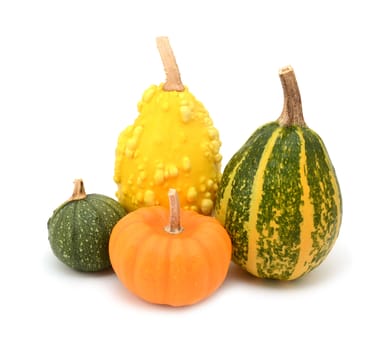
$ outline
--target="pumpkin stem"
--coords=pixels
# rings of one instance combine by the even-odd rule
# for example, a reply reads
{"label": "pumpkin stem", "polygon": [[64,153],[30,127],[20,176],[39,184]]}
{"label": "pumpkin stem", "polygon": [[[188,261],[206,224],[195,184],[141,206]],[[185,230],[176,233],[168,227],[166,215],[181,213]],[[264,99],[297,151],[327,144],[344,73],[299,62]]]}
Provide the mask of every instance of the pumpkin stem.
{"label": "pumpkin stem", "polygon": [[163,87],[164,91],[184,91],[184,86],[182,83],[179,70],[176,62],[174,54],[170,45],[168,37],[157,37],[156,39],[157,45],[162,61],[166,75],[166,81]]}
{"label": "pumpkin stem", "polygon": [[179,198],[176,189],[169,189],[168,194],[169,199],[170,213],[169,223],[170,224],[165,227],[165,231],[172,234],[177,234],[183,231],[183,228],[181,227],[180,220],[180,209]]}
{"label": "pumpkin stem", "polygon": [[82,179],[77,179],[75,180],[74,181],[74,188],[72,196],[70,197],[68,201],[84,199],[87,196],[85,191],[84,184]]}
{"label": "pumpkin stem", "polygon": [[284,99],[283,111],[277,121],[282,126],[305,126],[306,124],[304,120],[302,108],[301,98],[296,78],[293,69],[290,65],[279,69],[279,74],[283,89]]}

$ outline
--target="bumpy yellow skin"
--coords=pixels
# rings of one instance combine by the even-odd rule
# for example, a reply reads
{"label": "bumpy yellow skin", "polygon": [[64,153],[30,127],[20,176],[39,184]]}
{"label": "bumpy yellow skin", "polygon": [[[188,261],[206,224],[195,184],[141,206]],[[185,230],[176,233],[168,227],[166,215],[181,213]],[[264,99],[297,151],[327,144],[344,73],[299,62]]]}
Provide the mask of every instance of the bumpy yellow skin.
{"label": "bumpy yellow skin", "polygon": [[215,127],[206,109],[189,91],[186,86],[183,92],[163,90],[163,84],[158,86],[153,85],[147,89],[138,105],[139,115],[133,124],[121,132],[116,150],[115,172],[114,179],[118,186],[117,199],[129,212],[140,207],[158,205],[169,207],[167,192],[169,188],[174,188],[178,191],[181,207],[188,210],[193,210],[205,215],[211,215],[213,211],[215,196],[221,176],[221,163],[222,157],[219,152],[221,144],[218,131]]}

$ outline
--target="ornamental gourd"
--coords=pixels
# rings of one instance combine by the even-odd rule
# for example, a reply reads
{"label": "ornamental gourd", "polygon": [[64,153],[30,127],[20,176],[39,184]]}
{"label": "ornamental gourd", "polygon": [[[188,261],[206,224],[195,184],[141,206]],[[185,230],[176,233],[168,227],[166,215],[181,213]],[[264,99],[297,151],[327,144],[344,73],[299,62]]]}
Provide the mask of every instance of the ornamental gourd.
{"label": "ornamental gourd", "polygon": [[225,279],[231,259],[231,241],[226,231],[214,217],[202,215],[194,211],[180,210],[179,202],[176,190],[172,189],[169,191],[170,213],[166,207],[156,206],[139,208],[121,219],[113,229],[109,244],[109,251],[113,269],[124,286],[136,295],[150,303],[165,304],[172,306],[181,306],[194,304],[208,297],[218,289]]}
{"label": "ornamental gourd", "polygon": [[206,109],[182,83],[172,50],[167,37],[158,37],[157,43],[166,73],[166,83],[149,87],[144,93],[141,100],[138,104],[138,116],[132,125],[123,130],[119,136],[116,151],[114,180],[118,186],[117,195],[118,201],[129,211],[145,206],[163,205],[168,208],[168,201],[165,194],[169,188],[176,188],[180,195],[182,207],[207,215],[211,214],[214,206],[215,196],[221,176],[220,170],[222,157],[219,152],[221,144],[218,131],[215,127]]}
{"label": "ornamental gourd", "polygon": [[226,228],[232,239],[233,249],[232,259],[245,270],[258,277],[287,280],[298,278],[320,265],[332,248],[338,236],[342,217],[342,202],[340,190],[335,171],[322,139],[312,130],[306,126],[303,116],[301,100],[293,69],[289,66],[279,70],[284,93],[284,108],[278,120],[267,124],[256,130],[247,141],[233,156],[225,167],[217,197],[215,215]]}
{"label": "ornamental gourd", "polygon": [[86,194],[83,182],[80,178],[74,181],[74,192],[70,199],[56,209],[48,221],[48,238],[53,252],[59,260],[68,266],[74,269],[87,272],[99,271],[111,267],[108,248],[110,234],[113,227],[127,212],[118,202],[111,198],[100,194]]}

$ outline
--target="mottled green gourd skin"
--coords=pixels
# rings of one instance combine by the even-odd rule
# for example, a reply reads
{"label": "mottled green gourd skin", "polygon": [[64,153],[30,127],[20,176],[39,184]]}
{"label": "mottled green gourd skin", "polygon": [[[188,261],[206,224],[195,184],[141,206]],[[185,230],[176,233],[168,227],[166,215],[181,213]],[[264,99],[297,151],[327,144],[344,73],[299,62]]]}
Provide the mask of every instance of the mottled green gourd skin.
{"label": "mottled green gourd skin", "polygon": [[88,194],[85,198],[68,201],[55,210],[48,222],[48,237],[52,250],[59,260],[68,266],[76,270],[88,272],[94,272],[103,270],[111,266],[109,256],[108,247],[110,235],[114,225],[127,213],[123,207],[116,201],[106,196],[98,194]]}
{"label": "mottled green gourd skin", "polygon": [[342,200],[339,186],[334,169],[322,140],[314,131],[305,126],[280,126],[278,122],[271,122],[256,130],[243,146],[234,155],[225,167],[217,195],[215,207],[215,216],[225,227],[231,237],[233,245],[233,261],[255,276],[265,278],[287,280],[298,278],[320,265],[332,248],[338,236],[342,214]]}

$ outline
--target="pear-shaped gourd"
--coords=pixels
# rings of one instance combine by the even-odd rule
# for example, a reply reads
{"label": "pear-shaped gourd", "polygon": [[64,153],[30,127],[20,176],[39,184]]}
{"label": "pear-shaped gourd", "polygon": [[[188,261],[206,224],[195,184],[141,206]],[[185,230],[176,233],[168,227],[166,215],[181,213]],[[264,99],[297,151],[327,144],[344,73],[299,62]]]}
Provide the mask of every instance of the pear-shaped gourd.
{"label": "pear-shaped gourd", "polygon": [[206,109],[182,83],[177,65],[167,37],[158,37],[157,44],[166,73],[166,82],[159,85],[152,85],[145,91],[141,100],[138,104],[138,116],[132,125],[123,130],[119,136],[116,151],[116,155],[114,179],[118,186],[117,197],[120,203],[129,211],[146,206],[161,205],[168,208],[169,204],[165,194],[169,188],[174,188],[178,191],[181,201],[182,208],[208,215],[212,213],[215,200],[215,196],[221,176],[220,170],[222,157],[219,152],[221,144],[218,131],[215,127]]}
{"label": "pear-shaped gourd", "polygon": [[223,173],[217,197],[215,216],[224,225],[231,237],[233,246],[233,260],[244,269],[256,276],[265,278],[291,280],[300,277],[321,264],[332,248],[338,236],[342,214],[342,202],[340,190],[335,171],[322,139],[304,123],[301,100],[293,69],[289,66],[279,70],[284,92],[284,107],[280,118],[257,129],[228,162]]}

